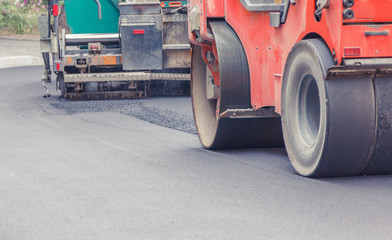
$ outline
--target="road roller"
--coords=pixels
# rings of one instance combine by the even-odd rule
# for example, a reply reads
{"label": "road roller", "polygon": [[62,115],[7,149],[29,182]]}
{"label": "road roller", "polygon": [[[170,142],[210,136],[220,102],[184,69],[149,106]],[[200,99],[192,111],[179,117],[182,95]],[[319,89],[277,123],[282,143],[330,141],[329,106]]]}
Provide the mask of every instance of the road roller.
{"label": "road roller", "polygon": [[285,147],[292,165],[298,174],[308,177],[334,177],[377,174],[392,174],[392,50],[392,5],[390,1],[378,0],[189,0],[188,5],[188,36],[192,46],[191,69],[191,90],[194,119],[201,145],[208,149],[244,148],[253,147]]}
{"label": "road roller", "polygon": [[[52,73],[56,76],[57,89],[61,89],[61,95],[70,99],[102,99],[125,98],[141,98],[151,95],[157,96],[166,95],[189,95],[190,75],[190,46],[187,34],[187,20],[186,1],[132,0],[65,0],[61,2],[57,0],[48,0],[48,14],[38,17],[41,40],[41,50],[44,60],[45,68],[42,80],[43,86],[47,89],[46,84],[50,82]],[[46,92],[45,97],[50,95]]]}

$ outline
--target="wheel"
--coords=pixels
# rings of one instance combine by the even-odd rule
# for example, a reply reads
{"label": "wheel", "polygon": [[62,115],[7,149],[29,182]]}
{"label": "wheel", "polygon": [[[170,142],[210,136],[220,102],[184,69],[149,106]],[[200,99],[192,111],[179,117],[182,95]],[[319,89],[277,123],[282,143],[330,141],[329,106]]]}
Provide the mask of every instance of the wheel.
{"label": "wheel", "polygon": [[86,82],[84,86],[85,92],[91,93],[95,93],[98,92],[99,83],[97,82]]}
{"label": "wheel", "polygon": [[57,77],[59,85],[59,89],[61,90],[61,94],[64,98],[65,97],[66,91],[66,83],[64,81],[64,75],[61,73],[59,73]]}
{"label": "wheel", "polygon": [[195,123],[199,138],[203,146],[208,149],[234,148],[257,147],[270,147],[283,146],[283,142],[280,119],[279,117],[271,118],[237,119],[221,118],[220,114],[230,108],[251,108],[250,97],[250,79],[247,61],[244,50],[240,41],[234,32],[228,24],[224,22],[211,22],[210,25],[214,36],[217,56],[213,56],[217,61],[219,68],[218,74],[219,78],[219,84],[214,85],[216,94],[212,93],[206,94],[210,87],[207,82],[215,79],[208,79],[210,74],[206,65],[203,59],[202,48],[198,46],[193,46],[192,54],[191,85],[192,104]]}
{"label": "wheel", "polygon": [[325,79],[327,69],[334,64],[332,56],[328,48],[322,41],[315,39],[301,41],[295,45],[287,60],[282,85],[282,123],[284,140],[291,163],[297,172],[303,176],[318,177],[327,177],[353,175],[360,174],[365,169],[369,159],[374,138],[375,118],[375,106],[372,79],[366,78]]}
{"label": "wheel", "polygon": [[376,122],[377,120],[376,128],[376,140],[374,145],[374,149],[372,157],[364,173],[365,174],[391,174],[392,172],[392,104],[392,97],[391,93],[392,89],[392,77],[379,77],[374,79],[374,83],[376,103]]}

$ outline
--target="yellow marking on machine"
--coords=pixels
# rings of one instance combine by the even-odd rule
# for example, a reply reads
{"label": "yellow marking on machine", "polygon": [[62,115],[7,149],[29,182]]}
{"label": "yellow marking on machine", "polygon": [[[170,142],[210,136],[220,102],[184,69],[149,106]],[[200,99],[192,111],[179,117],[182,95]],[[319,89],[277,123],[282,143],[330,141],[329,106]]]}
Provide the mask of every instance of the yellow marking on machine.
{"label": "yellow marking on machine", "polygon": [[72,57],[67,57],[66,60],[67,65],[72,65],[73,60]]}
{"label": "yellow marking on machine", "polygon": [[104,56],[104,65],[115,65],[117,64],[116,57],[117,56]]}

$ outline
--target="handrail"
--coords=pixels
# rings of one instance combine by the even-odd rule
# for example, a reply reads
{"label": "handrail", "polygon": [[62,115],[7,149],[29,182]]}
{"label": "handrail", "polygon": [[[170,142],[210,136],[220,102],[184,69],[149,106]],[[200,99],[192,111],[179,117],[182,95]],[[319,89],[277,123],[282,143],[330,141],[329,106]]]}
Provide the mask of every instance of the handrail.
{"label": "handrail", "polygon": [[95,1],[96,5],[97,3],[98,11],[98,19],[101,20],[102,19],[101,12],[101,5],[99,1],[100,0],[92,0]]}

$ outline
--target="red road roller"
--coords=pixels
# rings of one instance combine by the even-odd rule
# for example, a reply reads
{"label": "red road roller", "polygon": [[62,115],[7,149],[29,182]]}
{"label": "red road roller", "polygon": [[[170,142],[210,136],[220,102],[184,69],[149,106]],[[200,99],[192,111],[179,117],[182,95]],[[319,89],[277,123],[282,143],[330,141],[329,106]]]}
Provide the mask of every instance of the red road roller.
{"label": "red road roller", "polygon": [[191,88],[193,112],[199,138],[203,146],[208,149],[255,147],[274,147],[285,146],[292,165],[299,174],[308,177],[331,177],[370,174],[390,174],[392,170],[392,17],[392,3],[383,0],[198,0],[190,0],[188,6],[188,33],[192,48]]}

